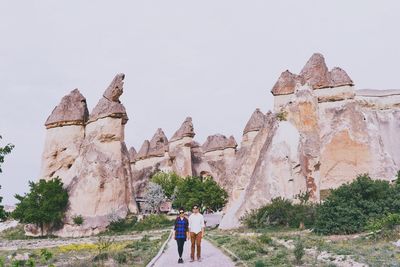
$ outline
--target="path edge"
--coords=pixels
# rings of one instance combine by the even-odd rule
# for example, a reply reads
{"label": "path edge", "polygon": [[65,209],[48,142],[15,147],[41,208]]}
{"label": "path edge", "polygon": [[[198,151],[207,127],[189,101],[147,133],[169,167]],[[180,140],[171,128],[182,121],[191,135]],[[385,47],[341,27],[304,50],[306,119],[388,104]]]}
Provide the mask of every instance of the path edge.
{"label": "path edge", "polygon": [[165,248],[168,243],[171,239],[173,234],[173,230],[171,230],[170,234],[166,241],[164,242],[156,256],[145,266],[148,267],[153,267],[155,264],[159,259],[161,257],[165,250]]}

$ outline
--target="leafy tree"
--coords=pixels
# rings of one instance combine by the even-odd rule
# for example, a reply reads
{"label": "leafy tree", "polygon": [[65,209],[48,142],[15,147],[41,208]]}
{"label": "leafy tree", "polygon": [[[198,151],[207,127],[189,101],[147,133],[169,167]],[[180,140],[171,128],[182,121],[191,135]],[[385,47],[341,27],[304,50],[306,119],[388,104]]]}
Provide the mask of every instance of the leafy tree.
{"label": "leafy tree", "polygon": [[228,197],[227,192],[214,181],[211,177],[203,180],[198,177],[186,177],[182,182],[178,184],[176,192],[176,198],[173,203],[174,207],[183,207],[189,211],[193,205],[199,205],[202,210],[209,208],[213,210],[219,210],[223,208],[227,201]]}
{"label": "leafy tree", "polygon": [[153,213],[157,213],[159,212],[159,208],[162,202],[165,201],[166,197],[163,188],[158,184],[151,182],[147,186],[144,198],[145,208],[145,209],[150,211]]}
{"label": "leafy tree", "polygon": [[23,195],[25,196],[15,195],[15,197],[19,202],[12,214],[13,217],[23,223],[30,223],[34,224],[41,229],[41,234],[43,237],[43,231],[45,226],[50,228],[59,226],[62,222],[68,203],[68,195],[67,190],[63,188],[63,183],[58,177],[47,181],[43,179],[39,180],[37,183],[29,182],[30,192]]}
{"label": "leafy tree", "polygon": [[[1,166],[3,162],[4,164],[4,157],[8,154],[10,154],[14,147],[14,145],[10,144],[5,145],[7,146],[1,147],[0,148],[0,173],[2,173],[2,169]],[[0,139],[1,141],[2,137],[0,134]]]}
{"label": "leafy tree", "polygon": [[164,191],[166,197],[170,199],[172,199],[173,198],[176,187],[183,181],[183,178],[176,174],[177,173],[158,172],[152,176],[151,181],[155,183],[160,185]]}
{"label": "leafy tree", "polygon": [[[3,162],[4,164],[4,159],[5,155],[10,154],[14,147],[14,145],[10,144],[5,145],[7,146],[1,147],[0,148],[0,173],[2,173],[2,169],[1,166]],[[4,207],[2,204],[1,206],[2,200],[3,199],[0,195],[0,221],[2,221],[6,220],[7,216],[7,214],[4,209]],[[0,139],[1,141],[2,137],[0,134]],[[1,189],[1,185],[0,187]]]}
{"label": "leafy tree", "polygon": [[329,197],[318,207],[315,229],[316,232],[324,234],[350,234],[364,231],[368,221],[385,216],[385,214],[399,212],[400,208],[400,185],[396,183],[392,185],[387,181],[371,179],[367,174],[358,176],[352,183],[343,185],[332,191]]}
{"label": "leafy tree", "polygon": [[[4,207],[2,204],[1,206],[2,200],[3,199],[0,195],[0,222],[3,221],[5,221],[7,218],[7,213],[4,209]],[[1,190],[1,185],[0,188]]]}

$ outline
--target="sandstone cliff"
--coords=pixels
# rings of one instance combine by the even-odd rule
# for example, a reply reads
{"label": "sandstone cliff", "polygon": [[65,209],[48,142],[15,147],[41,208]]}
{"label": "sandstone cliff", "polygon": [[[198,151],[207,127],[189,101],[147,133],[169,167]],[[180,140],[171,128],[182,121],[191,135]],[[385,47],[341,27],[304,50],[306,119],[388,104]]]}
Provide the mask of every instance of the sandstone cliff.
{"label": "sandstone cliff", "polygon": [[[192,118],[188,117],[169,140],[162,129],[157,129],[152,138],[145,140],[138,151],[132,147],[128,151],[124,141],[124,126],[129,118],[119,98],[123,91],[123,75],[117,75],[89,116],[85,99],[76,89],[63,98],[46,122],[47,134],[42,163],[42,177],[48,178],[60,176],[70,193],[70,206],[65,227],[57,233],[64,236],[93,234],[104,229],[110,215],[125,216],[129,212],[137,212],[135,196],[140,200],[151,176],[157,171],[174,172],[184,177],[192,175],[201,176],[211,176],[229,192],[229,198],[220,227],[226,229],[238,227],[242,216],[248,211],[260,207],[276,197],[295,199],[298,194],[308,192],[314,202],[323,200],[330,190],[354,179],[357,174],[369,172],[375,178],[391,180],[400,168],[400,143],[397,138],[400,127],[400,90],[356,90],[353,81],[343,69],[336,67],[329,70],[322,54],[313,54],[298,75],[286,70],[281,74],[271,92],[274,96],[274,109],[266,113],[256,109],[245,126],[239,147],[234,137],[217,134],[209,136],[202,145],[194,140],[195,135]],[[72,215],[83,215],[86,224],[82,227],[72,226],[71,219]]]}
{"label": "sandstone cliff", "polygon": [[[42,177],[48,179],[59,176],[62,180],[69,193],[69,206],[64,227],[54,234],[61,236],[78,236],[95,234],[104,230],[111,220],[117,217],[123,218],[129,213],[138,212],[133,192],[129,153],[124,141],[124,127],[128,119],[124,106],[120,103],[119,98],[123,91],[124,74],[118,74],[104,93],[102,97],[88,118],[85,98],[76,90],[72,91],[69,95],[63,98],[61,102],[54,110],[46,122],[47,132],[45,147],[43,154],[43,160]],[[73,225],[72,216],[81,215],[84,219],[84,223],[81,227]]]}

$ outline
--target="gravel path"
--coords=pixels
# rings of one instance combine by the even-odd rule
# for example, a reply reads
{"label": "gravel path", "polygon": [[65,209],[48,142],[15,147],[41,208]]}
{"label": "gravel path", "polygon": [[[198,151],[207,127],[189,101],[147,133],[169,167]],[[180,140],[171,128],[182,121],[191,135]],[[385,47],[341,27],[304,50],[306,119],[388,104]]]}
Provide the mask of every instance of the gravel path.
{"label": "gravel path", "polygon": [[197,261],[190,263],[190,241],[186,242],[185,244],[183,256],[184,264],[177,264],[178,258],[177,245],[175,240],[173,238],[169,241],[166,249],[162,255],[155,263],[154,267],[182,267],[186,266],[201,267],[230,267],[235,266],[231,259],[214,246],[208,241],[204,239],[202,241],[202,262],[197,262]]}

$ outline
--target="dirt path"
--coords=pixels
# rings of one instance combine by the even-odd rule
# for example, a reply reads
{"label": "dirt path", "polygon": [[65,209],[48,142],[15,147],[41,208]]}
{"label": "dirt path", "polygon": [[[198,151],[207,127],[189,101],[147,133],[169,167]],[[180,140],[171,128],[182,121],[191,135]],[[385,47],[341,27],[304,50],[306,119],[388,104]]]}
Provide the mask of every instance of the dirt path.
{"label": "dirt path", "polygon": [[235,265],[229,257],[222,253],[219,249],[214,246],[208,241],[204,239],[202,241],[202,262],[197,262],[197,261],[190,263],[190,241],[185,243],[184,251],[183,256],[184,264],[177,264],[178,258],[177,245],[175,240],[173,238],[169,241],[166,249],[159,259],[155,262],[154,267],[166,267],[164,266],[173,267],[182,267],[186,266],[201,267],[231,267]]}

